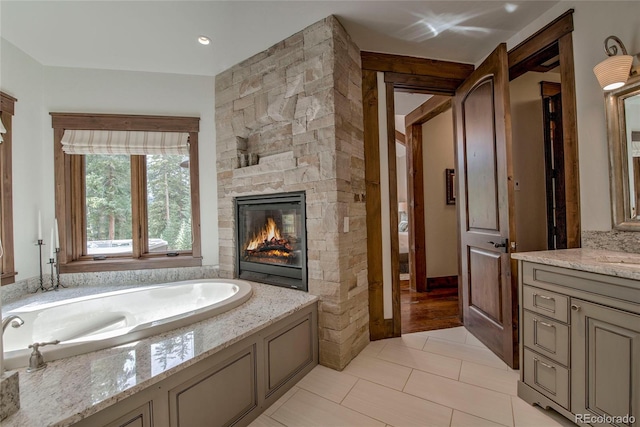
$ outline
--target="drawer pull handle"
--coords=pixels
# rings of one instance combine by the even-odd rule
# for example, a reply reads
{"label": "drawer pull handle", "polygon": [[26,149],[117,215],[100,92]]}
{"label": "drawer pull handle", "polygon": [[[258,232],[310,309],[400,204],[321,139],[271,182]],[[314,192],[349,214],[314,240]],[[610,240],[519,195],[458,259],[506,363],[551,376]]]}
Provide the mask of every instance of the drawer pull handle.
{"label": "drawer pull handle", "polygon": [[576,312],[580,311],[581,307],[580,306],[575,304],[571,304],[571,309]]}
{"label": "drawer pull handle", "polygon": [[536,318],[536,321],[542,325],[547,327],[550,328],[555,328],[556,326],[552,324],[541,321],[538,321]]}
{"label": "drawer pull handle", "polygon": [[548,300],[555,301],[555,298],[543,295],[535,294],[534,293],[534,298],[537,297],[539,297],[543,299]]}
{"label": "drawer pull handle", "polygon": [[536,363],[540,363],[543,366],[549,369],[553,369],[554,370],[556,369],[555,366],[550,365],[543,362],[536,358],[534,358],[534,359]]}

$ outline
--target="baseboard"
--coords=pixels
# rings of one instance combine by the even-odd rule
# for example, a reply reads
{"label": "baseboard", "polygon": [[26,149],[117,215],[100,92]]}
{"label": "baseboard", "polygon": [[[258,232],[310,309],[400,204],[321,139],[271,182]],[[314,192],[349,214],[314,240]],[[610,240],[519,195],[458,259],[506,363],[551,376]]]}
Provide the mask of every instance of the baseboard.
{"label": "baseboard", "polygon": [[455,276],[451,276],[433,277],[427,278],[427,289],[442,288],[453,288],[458,286],[458,277],[456,274]]}

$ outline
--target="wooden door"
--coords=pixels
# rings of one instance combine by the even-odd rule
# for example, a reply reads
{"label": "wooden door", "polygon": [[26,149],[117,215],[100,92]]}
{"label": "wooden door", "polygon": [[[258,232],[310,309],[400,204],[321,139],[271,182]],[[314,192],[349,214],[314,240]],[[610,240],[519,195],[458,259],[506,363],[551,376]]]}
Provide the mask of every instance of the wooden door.
{"label": "wooden door", "polygon": [[511,131],[508,80],[508,66],[506,45],[501,43],[458,89],[454,99],[456,135],[456,152],[459,195],[460,267],[463,322],[468,330],[510,366],[516,369],[518,364],[517,331],[517,295],[516,264],[511,262],[509,252],[511,248],[515,249],[515,225],[511,154]]}

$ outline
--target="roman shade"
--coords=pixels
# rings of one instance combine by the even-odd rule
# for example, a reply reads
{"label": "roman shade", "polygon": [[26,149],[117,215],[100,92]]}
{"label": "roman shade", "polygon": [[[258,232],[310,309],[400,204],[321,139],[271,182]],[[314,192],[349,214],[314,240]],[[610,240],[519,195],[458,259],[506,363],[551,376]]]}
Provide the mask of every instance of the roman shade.
{"label": "roman shade", "polygon": [[3,142],[3,134],[7,132],[7,131],[4,125],[0,119],[0,143]]}
{"label": "roman shade", "polygon": [[65,130],[61,141],[63,152],[67,154],[116,154],[139,155],[168,154],[189,155],[188,133],[180,132],[121,131],[91,130]]}

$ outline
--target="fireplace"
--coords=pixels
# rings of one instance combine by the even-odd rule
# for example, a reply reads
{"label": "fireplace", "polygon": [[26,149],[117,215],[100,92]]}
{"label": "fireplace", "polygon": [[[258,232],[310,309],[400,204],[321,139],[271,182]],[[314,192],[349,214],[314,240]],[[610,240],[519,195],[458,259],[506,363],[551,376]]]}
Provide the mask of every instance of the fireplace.
{"label": "fireplace", "polygon": [[237,197],[235,201],[236,207],[236,246],[237,250],[236,265],[236,274],[239,278],[307,291],[307,263],[305,197],[305,192],[294,192],[268,195]]}

